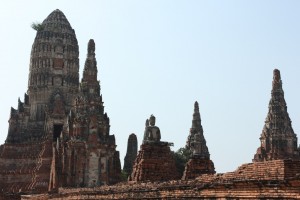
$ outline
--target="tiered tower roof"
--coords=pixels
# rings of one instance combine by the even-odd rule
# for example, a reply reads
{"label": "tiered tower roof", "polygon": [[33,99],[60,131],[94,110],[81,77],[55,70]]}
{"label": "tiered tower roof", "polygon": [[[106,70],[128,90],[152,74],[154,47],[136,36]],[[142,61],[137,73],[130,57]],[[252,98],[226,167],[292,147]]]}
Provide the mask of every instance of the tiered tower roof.
{"label": "tiered tower roof", "polygon": [[[193,115],[192,126],[190,130],[190,133],[187,140],[186,144],[186,148],[192,152],[194,148],[195,149],[196,148],[198,153],[200,153],[198,156],[205,158],[210,158],[210,155],[207,147],[205,137],[204,139],[203,129],[201,123],[201,119],[199,109],[199,105],[197,101],[194,104],[194,111]],[[194,144],[198,143],[197,144],[197,145]]]}
{"label": "tiered tower roof", "polygon": [[287,111],[287,106],[284,97],[284,92],[282,88],[282,82],[280,72],[277,68],[273,72],[273,80],[272,85],[271,98],[269,104],[269,109],[261,135],[260,139],[261,141],[261,145],[258,149],[254,157],[253,161],[258,161],[271,160],[282,159],[295,158],[299,159],[299,151],[297,148],[297,137],[293,130],[291,122],[289,115]]}
{"label": "tiered tower roof", "polygon": [[81,91],[85,94],[89,96],[99,96],[100,94],[100,87],[99,82],[97,79],[98,70],[97,69],[97,62],[95,56],[95,43],[93,39],[91,39],[88,44],[88,50],[87,57],[85,63],[82,80],[81,81]]}

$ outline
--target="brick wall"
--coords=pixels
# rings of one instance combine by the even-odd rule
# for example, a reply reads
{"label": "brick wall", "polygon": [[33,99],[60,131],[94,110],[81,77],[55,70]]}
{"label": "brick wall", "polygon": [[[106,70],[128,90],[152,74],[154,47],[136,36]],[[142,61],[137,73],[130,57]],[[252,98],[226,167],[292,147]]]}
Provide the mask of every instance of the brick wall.
{"label": "brick wall", "polygon": [[74,188],[70,189],[64,188],[60,188],[57,194],[47,194],[22,196],[22,199],[41,200],[51,199],[55,200],[62,199],[134,199],[220,199],[300,199],[300,182],[299,169],[300,161],[284,160],[276,160],[274,161],[260,162],[241,165],[236,171],[223,174],[210,175],[206,174],[201,176],[196,179],[187,181],[183,180],[179,180],[160,182],[130,182],[119,184],[112,186],[106,186],[91,188]]}

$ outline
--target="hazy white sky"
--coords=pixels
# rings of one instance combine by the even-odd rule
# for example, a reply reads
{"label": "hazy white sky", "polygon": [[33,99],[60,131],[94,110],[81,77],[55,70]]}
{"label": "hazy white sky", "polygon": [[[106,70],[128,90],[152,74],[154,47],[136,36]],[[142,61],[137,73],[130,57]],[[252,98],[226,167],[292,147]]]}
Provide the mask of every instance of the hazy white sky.
{"label": "hazy white sky", "polygon": [[278,68],[281,72],[288,110],[296,133],[300,133],[300,78],[300,23],[300,1],[260,1],[251,1],[151,0],[112,0],[84,1],[74,0],[70,1],[62,0],[32,1],[2,0],[0,10],[1,35],[0,40],[0,64],[1,70],[0,89],[1,93],[0,112],[0,143],[4,142],[7,134],[10,106],[17,107],[18,96],[22,99],[27,89],[30,53],[36,32],[30,28],[31,22],[42,22],[55,8],[63,11],[76,33],[80,49],[80,73],[81,75],[85,59],[88,39],[93,38],[96,43],[96,54],[103,98],[106,111],[111,120],[111,134],[115,134],[122,165],[125,156],[128,135],[132,133],[137,134],[140,146],[144,129],[145,120],[152,114],[156,115],[157,125],[161,128],[162,140],[175,143],[173,150],[183,147],[191,127],[194,101],[199,102],[203,128],[208,147],[217,172],[233,171],[240,165],[251,161],[259,144],[259,138],[267,113],[270,96],[273,69]]}

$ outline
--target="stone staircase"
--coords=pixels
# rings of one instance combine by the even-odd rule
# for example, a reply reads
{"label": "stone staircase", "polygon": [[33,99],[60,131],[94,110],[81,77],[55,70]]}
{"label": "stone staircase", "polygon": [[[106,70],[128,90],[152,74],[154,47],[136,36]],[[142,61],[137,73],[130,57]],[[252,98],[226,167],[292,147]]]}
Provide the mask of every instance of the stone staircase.
{"label": "stone staircase", "polygon": [[51,140],[42,140],[44,141],[39,141],[23,143],[19,144],[4,144],[0,149],[0,192],[4,193],[8,193],[15,192],[13,193],[26,192],[46,192],[48,188],[50,169],[50,165],[52,157],[52,144]]}

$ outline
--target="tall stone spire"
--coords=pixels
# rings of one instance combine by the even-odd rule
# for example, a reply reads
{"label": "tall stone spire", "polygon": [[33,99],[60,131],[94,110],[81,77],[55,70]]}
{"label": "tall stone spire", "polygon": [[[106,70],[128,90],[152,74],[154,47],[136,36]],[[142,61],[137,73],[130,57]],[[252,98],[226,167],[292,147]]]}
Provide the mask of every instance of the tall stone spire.
{"label": "tall stone spire", "polygon": [[133,133],[129,136],[128,140],[127,149],[126,155],[124,159],[124,165],[123,169],[129,176],[132,172],[132,170],[134,162],[136,158],[137,154],[138,143],[136,135]]}
{"label": "tall stone spire", "polygon": [[186,164],[185,169],[183,173],[182,179],[186,180],[189,179],[193,179],[203,174],[214,174],[215,172],[214,164],[212,160],[210,160],[210,156],[203,133],[203,128],[202,128],[200,115],[198,102],[196,101],[194,105],[194,112],[193,116],[192,125],[186,144],[186,149],[191,153],[188,161]]}
{"label": "tall stone spire", "polygon": [[255,162],[268,160],[285,159],[291,158],[296,159],[300,159],[299,153],[299,149],[297,149],[297,137],[293,130],[287,109],[287,106],[284,97],[284,92],[282,88],[282,83],[279,69],[275,69],[273,72],[273,80],[272,85],[271,98],[269,104],[269,109],[261,135],[260,140],[262,145],[258,148],[253,160]]}
{"label": "tall stone spire", "polygon": [[186,148],[190,150],[192,152],[195,147],[195,144],[200,145],[197,151],[200,151],[197,153],[202,155],[201,156],[209,159],[210,155],[208,149],[206,145],[206,141],[203,134],[203,129],[201,123],[201,119],[200,115],[198,102],[196,101],[194,104],[194,111],[193,115],[192,126],[190,130],[190,134],[189,135],[186,144]]}
{"label": "tall stone spire", "polygon": [[98,74],[97,66],[97,62],[95,56],[95,43],[93,39],[90,39],[88,43],[88,49],[87,57],[85,63],[82,80],[81,81],[81,85],[80,87],[82,92],[87,95],[92,95],[96,96],[100,95],[100,87],[99,82],[97,79],[97,72]]}

